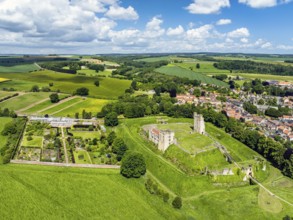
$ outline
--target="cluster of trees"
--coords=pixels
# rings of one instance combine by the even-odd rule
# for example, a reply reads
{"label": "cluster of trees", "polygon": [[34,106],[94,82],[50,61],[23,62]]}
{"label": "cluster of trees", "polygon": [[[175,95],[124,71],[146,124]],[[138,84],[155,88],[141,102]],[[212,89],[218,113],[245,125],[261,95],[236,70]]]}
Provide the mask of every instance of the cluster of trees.
{"label": "cluster of trees", "polygon": [[117,161],[121,161],[128,149],[127,145],[126,144],[123,140],[122,138],[116,136],[116,134],[113,130],[108,136],[107,138],[108,144],[111,147],[112,151],[116,156]]}
{"label": "cluster of trees", "polygon": [[243,105],[243,107],[248,113],[253,114],[257,114],[258,110],[256,106],[249,102],[244,102]]}
{"label": "cluster of trees", "polygon": [[232,118],[228,118],[224,112],[219,113],[211,109],[203,109],[197,108],[197,111],[204,115],[205,121],[210,122],[217,126],[217,127],[224,128],[226,132],[231,134],[233,137],[259,153],[269,160],[287,176],[293,178],[293,151],[291,147],[291,143],[287,141],[284,145],[272,139],[260,134],[257,130],[253,130],[249,129],[242,123]]}
{"label": "cluster of trees", "polygon": [[216,63],[214,63],[214,67],[220,69],[230,70],[231,72],[234,71],[248,73],[271,74],[276,75],[286,75],[293,76],[293,67],[288,65],[274,64],[250,61],[236,60],[224,60]]}
{"label": "cluster of trees", "polygon": [[59,96],[57,93],[54,93],[49,96],[51,103],[58,103],[60,101]]}
{"label": "cluster of trees", "polygon": [[283,107],[279,106],[278,109],[274,108],[269,108],[265,111],[265,115],[276,118],[280,117],[284,115],[291,115],[292,113],[292,109],[291,109],[288,107]]}
{"label": "cluster of trees", "polygon": [[212,77],[215,78],[221,81],[224,81],[229,77],[225,74],[220,74],[222,75],[216,75]]}
{"label": "cluster of trees", "polygon": [[124,177],[131,178],[138,178],[145,174],[146,172],[146,165],[145,160],[142,154],[136,152],[132,152],[130,151],[126,153],[122,160],[122,163],[120,168],[120,172]]}
{"label": "cluster of trees", "polygon": [[129,94],[125,94],[119,98],[118,102],[108,104],[103,107],[100,113],[97,114],[97,117],[105,117],[105,124],[108,126],[116,126],[118,123],[117,115],[123,115],[128,118],[136,118],[143,117],[146,115],[155,115],[161,112],[167,113],[171,109],[173,108],[173,105],[177,100],[168,96],[170,95],[158,96],[154,95],[154,97],[150,98],[146,95],[136,96],[134,97]]}
{"label": "cluster of trees", "polygon": [[[72,62],[67,61],[63,62],[46,62],[38,64],[42,67],[42,68],[58,72],[66,73],[71,74],[76,74],[79,69],[81,68],[79,63],[75,62]],[[65,66],[69,66],[69,69],[64,69]]]}
{"label": "cluster of trees", "polygon": [[282,97],[287,96],[292,96],[293,94],[293,90],[291,89],[286,88],[282,89],[282,88],[270,85],[269,84],[269,83],[265,81],[261,81],[260,79],[256,79],[249,82],[245,82],[243,85],[243,90],[245,91],[249,91],[253,93],[259,94],[263,94],[265,92],[270,95],[274,96],[278,96]]}
{"label": "cluster of trees", "polygon": [[18,145],[25,126],[26,120],[27,119],[21,118],[16,118],[11,122],[6,124],[1,134],[8,137],[7,140],[6,144],[0,149],[0,152],[3,157],[3,162],[4,164],[9,163],[15,152],[15,150]]}
{"label": "cluster of trees", "polygon": [[4,108],[3,111],[0,107],[0,117],[9,117],[16,118],[17,116],[17,114],[12,110],[7,109],[9,108]]}
{"label": "cluster of trees", "polygon": [[93,64],[89,63],[85,65],[87,66],[87,67],[92,70],[95,70],[97,73],[101,71],[101,72],[105,70],[105,66],[103,65],[97,64]]}
{"label": "cluster of trees", "polygon": [[81,88],[76,89],[75,94],[76,95],[84,96],[88,96],[89,94],[89,89],[85,87],[81,87]]}

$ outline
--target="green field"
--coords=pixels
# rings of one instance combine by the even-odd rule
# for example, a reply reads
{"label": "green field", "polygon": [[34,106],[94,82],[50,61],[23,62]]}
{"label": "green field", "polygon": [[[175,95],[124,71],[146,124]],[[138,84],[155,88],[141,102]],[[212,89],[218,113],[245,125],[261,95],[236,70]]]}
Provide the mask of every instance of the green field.
{"label": "green field", "polygon": [[[212,75],[213,74],[227,74],[230,72],[227,70],[220,70],[216,68],[213,66],[214,62],[202,61],[198,61],[200,62],[191,62],[193,63],[187,62],[183,63],[179,63],[173,64],[179,67],[186,68],[184,69],[192,70],[194,72],[201,73],[205,74],[208,73]],[[200,64],[200,68],[196,68],[196,64]]]}
{"label": "green field", "polygon": [[24,137],[22,142],[22,146],[25,147],[34,147],[41,148],[42,146],[43,141],[43,137],[36,136],[32,136],[33,139],[29,141],[28,142],[27,137]]}
{"label": "green field", "polygon": [[[47,108],[51,106],[58,105],[58,103],[53,103],[49,100],[47,100],[45,101],[40,103],[22,112],[22,113],[29,114],[35,114],[43,109]],[[68,94],[59,94],[59,98],[64,99],[62,98],[68,97]]]}
{"label": "green field", "polygon": [[159,68],[155,70],[156,72],[164,74],[173,76],[184,77],[188,78],[192,80],[198,80],[202,82],[203,83],[215,85],[224,87],[228,87],[228,84],[226,83],[210,77],[200,73],[196,73],[190,70],[180,67],[172,65],[167,65],[169,66],[164,66]]}
{"label": "green field", "polygon": [[85,110],[88,112],[92,112],[94,115],[101,111],[102,107],[108,103],[112,101],[108,100],[100,99],[89,98],[87,98],[83,100],[75,105],[60,112],[55,115],[56,116],[67,116],[74,117],[75,115],[75,113],[79,113],[80,117],[81,115],[83,110]]}
{"label": "green field", "polygon": [[101,134],[100,131],[70,131],[70,133],[72,133],[74,137],[82,137],[83,139],[87,139],[92,138],[90,139],[96,138],[100,138]]}
{"label": "green field", "polygon": [[54,105],[50,108],[43,111],[40,111],[41,114],[48,114],[50,115],[63,109],[71,108],[70,106],[72,105],[73,106],[79,102],[80,102],[84,99],[80,97],[75,97],[77,98],[74,98],[62,103],[57,103],[57,105]]}
{"label": "green field", "polygon": [[0,173],[1,177],[0,186],[2,192],[0,195],[1,202],[0,209],[2,219],[28,219],[32,220],[43,219],[183,219],[184,211],[177,211],[172,208],[170,204],[165,204],[160,198],[151,195],[145,190],[144,183],[144,179],[128,179],[124,178],[119,174],[119,170],[110,170],[88,169],[66,168],[36,166],[14,165],[8,165],[6,166],[0,166]]}
{"label": "green field", "polygon": [[34,64],[23,64],[21,65],[0,65],[0,73],[25,73],[27,72],[39,70],[40,68],[38,67]]}
{"label": "green field", "polygon": [[39,93],[27,93],[23,95],[20,95],[16,97],[0,103],[0,107],[3,108],[7,108],[11,110],[19,110],[24,108],[37,102],[45,99],[48,98],[51,93],[37,92]]}
{"label": "green field", "polygon": [[10,96],[16,93],[17,92],[12,92],[0,91],[0,99],[5,97]]}
{"label": "green field", "polygon": [[100,86],[98,87],[94,85],[96,78],[86,76],[82,76],[62,73],[58,73],[51,71],[46,70],[23,74],[17,73],[6,73],[8,74],[1,73],[0,77],[11,79],[13,81],[5,82],[0,84],[0,88],[13,88],[20,91],[29,91],[33,85],[39,85],[40,87],[47,86],[51,83],[55,84],[51,87],[50,87],[52,91],[58,91],[65,93],[69,93],[71,94],[76,91],[77,88],[83,87],[87,87],[89,90],[89,96],[106,99],[117,99],[118,96],[123,94],[126,89],[129,88],[131,81],[127,80],[121,80],[108,77],[103,77],[99,78]]}

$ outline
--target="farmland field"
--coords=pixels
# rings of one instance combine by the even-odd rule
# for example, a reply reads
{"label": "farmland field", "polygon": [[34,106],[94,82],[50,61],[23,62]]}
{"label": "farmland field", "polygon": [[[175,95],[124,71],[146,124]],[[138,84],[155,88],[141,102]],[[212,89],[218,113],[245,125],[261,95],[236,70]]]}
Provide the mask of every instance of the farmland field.
{"label": "farmland field", "polygon": [[112,99],[116,99],[119,95],[123,94],[126,89],[129,88],[131,81],[127,80],[122,80],[106,77],[108,78],[103,77],[99,78],[100,86],[98,87],[94,85],[96,78],[89,77],[62,73],[58,73],[51,71],[39,71],[35,72],[23,74],[15,73],[4,74],[1,72],[0,77],[11,79],[12,81],[6,83],[6,82],[0,84],[0,89],[5,87],[8,88],[13,88],[17,90],[22,90],[29,91],[33,85],[39,85],[40,87],[44,86],[48,86],[49,83],[53,83],[53,87],[50,87],[53,92],[58,90],[64,93],[69,93],[71,94],[76,91],[77,88],[83,87],[87,87],[89,90],[89,96],[99,98]]}
{"label": "farmland field", "polygon": [[0,99],[5,97],[10,96],[16,93],[17,92],[12,92],[0,91]]}
{"label": "farmland field", "polygon": [[77,97],[75,98],[74,98],[62,103],[57,103],[56,105],[52,105],[52,107],[43,111],[40,111],[41,114],[50,114],[48,115],[54,114],[54,113],[63,109],[70,108],[71,104],[72,106],[74,105],[83,100],[82,99],[81,97]]}
{"label": "farmland field", "polygon": [[[22,113],[29,114],[33,114],[38,112],[42,110],[42,109],[49,108],[51,106],[57,105],[60,103],[53,103],[49,100],[45,100],[47,101],[44,101],[24,111],[22,111]],[[59,94],[59,98],[62,99],[69,96],[67,95],[69,94]],[[65,99],[64,101],[66,101]]]}
{"label": "farmland field", "polygon": [[9,81],[9,79],[4,78],[0,78],[0,84],[2,82]]}
{"label": "farmland field", "polygon": [[49,167],[17,165],[9,165],[5,166],[0,166],[0,174],[1,176],[0,187],[3,191],[0,195],[1,201],[6,201],[0,204],[1,218],[6,219],[29,219],[33,220],[38,219],[164,219],[168,218],[175,219],[182,219],[185,211],[177,211],[172,208],[170,204],[166,204],[160,198],[151,195],[145,190],[144,183],[144,179],[128,179],[124,178],[119,174],[119,170],[107,170]]}
{"label": "farmland field", "polygon": [[39,93],[29,93],[22,95],[20,95],[16,97],[0,103],[0,107],[3,108],[7,108],[11,110],[19,110],[37,102],[45,99],[48,98],[51,93],[37,92]]}
{"label": "farmland field", "polygon": [[22,64],[20,65],[0,65],[0,73],[25,73],[27,72],[39,70],[40,68],[38,67],[34,64]]}
{"label": "farmland field", "polygon": [[[203,73],[208,73],[212,74],[216,73],[221,74],[227,74],[230,72],[227,70],[220,70],[216,68],[213,66],[214,62],[202,61],[198,61],[200,62],[191,62],[193,63],[187,62],[183,63],[179,63],[173,64],[179,67],[185,68],[186,69],[194,71],[192,72]],[[196,68],[196,64],[199,64],[200,66],[200,68]]]}
{"label": "farmland field", "polygon": [[228,87],[228,84],[224,82],[218,80],[207,76],[199,73],[196,73],[190,70],[176,66],[168,65],[170,66],[164,66],[157,69],[155,71],[160,73],[173,76],[184,77],[188,78],[192,80],[200,80],[202,83],[211,84],[224,87]]}
{"label": "farmland field", "polygon": [[60,112],[55,115],[56,116],[67,116],[74,117],[75,113],[79,113],[80,116],[82,112],[84,110],[86,110],[87,112],[91,112],[95,114],[101,111],[102,107],[112,101],[100,99],[87,98],[83,100],[75,105]]}

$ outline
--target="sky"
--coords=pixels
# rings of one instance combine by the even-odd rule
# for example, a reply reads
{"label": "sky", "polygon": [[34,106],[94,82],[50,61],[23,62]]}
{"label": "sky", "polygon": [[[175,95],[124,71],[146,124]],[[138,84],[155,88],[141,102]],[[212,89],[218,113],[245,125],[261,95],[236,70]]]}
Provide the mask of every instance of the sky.
{"label": "sky", "polygon": [[195,52],[273,53],[284,54],[293,54],[293,0],[40,0],[0,0],[0,54],[91,54],[114,53],[162,53]]}

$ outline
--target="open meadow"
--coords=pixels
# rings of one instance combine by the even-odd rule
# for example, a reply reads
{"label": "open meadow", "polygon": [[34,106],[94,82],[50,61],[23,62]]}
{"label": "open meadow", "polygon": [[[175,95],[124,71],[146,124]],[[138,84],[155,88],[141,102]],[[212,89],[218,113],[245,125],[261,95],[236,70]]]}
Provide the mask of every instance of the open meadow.
{"label": "open meadow", "polygon": [[37,65],[33,64],[23,64],[19,65],[17,64],[11,65],[13,64],[5,65],[1,64],[0,67],[0,73],[24,73],[32,71],[36,71],[40,69]]}
{"label": "open meadow", "polygon": [[38,93],[26,93],[22,95],[17,96],[0,103],[0,107],[3,108],[8,108],[8,109],[16,111],[25,108],[30,105],[35,104],[35,103],[49,98],[50,93],[40,92],[36,92]]}
{"label": "open meadow", "polygon": [[105,77],[99,77],[100,84],[99,88],[93,84],[98,79],[94,77],[83,76],[68,74],[45,70],[46,71],[37,71],[35,72],[22,74],[18,73],[0,73],[0,77],[11,79],[12,81],[6,83],[6,82],[0,84],[0,89],[5,88],[13,88],[19,91],[29,91],[33,85],[37,85],[40,87],[49,86],[49,83],[53,83],[53,86],[49,88],[53,91],[58,91],[71,94],[81,87],[85,87],[89,89],[89,96],[97,98],[108,99],[117,99],[118,96],[123,94],[126,89],[129,88],[131,81],[127,80],[121,80],[113,78]]}
{"label": "open meadow", "polygon": [[168,75],[182,77],[188,78],[191,80],[197,80],[202,82],[203,83],[220,86],[223,87],[228,87],[228,84],[219,80],[216,79],[194,71],[180,67],[172,65],[169,64],[168,66],[164,66],[154,70],[156,71],[156,72]]}
{"label": "open meadow", "polygon": [[5,166],[0,166],[0,174],[1,176],[0,187],[3,191],[0,195],[1,202],[0,206],[1,212],[1,218],[6,219],[77,219],[180,219],[184,219],[183,215],[183,211],[176,211],[170,205],[165,203],[159,198],[155,196],[151,196],[145,189],[144,184],[144,179],[126,179],[119,174],[119,170],[113,170],[66,168],[37,166],[15,165],[7,165]]}

